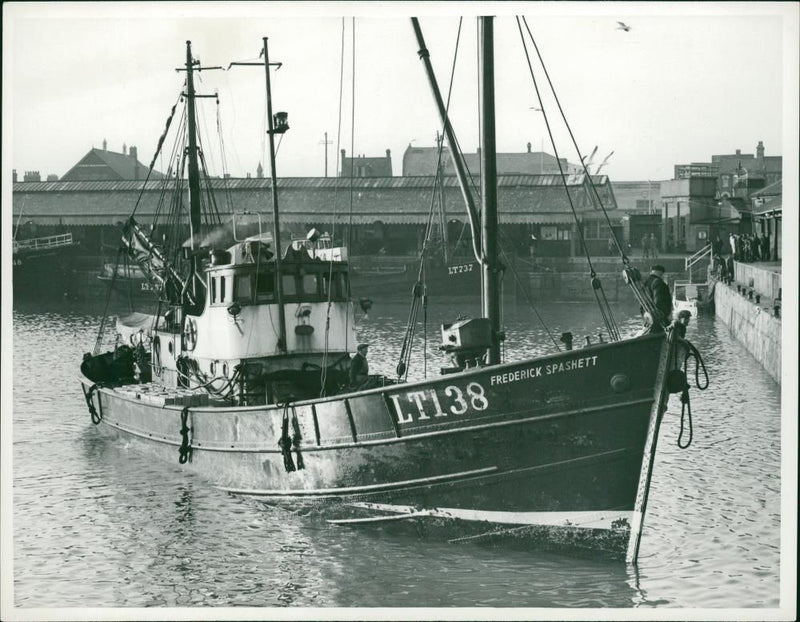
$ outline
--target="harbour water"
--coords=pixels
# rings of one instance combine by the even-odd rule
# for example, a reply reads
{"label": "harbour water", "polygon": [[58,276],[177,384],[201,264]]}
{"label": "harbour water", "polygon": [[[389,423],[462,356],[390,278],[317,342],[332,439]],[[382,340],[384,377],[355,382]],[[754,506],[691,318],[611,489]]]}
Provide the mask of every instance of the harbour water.
{"label": "harbour water", "polygon": [[[76,377],[82,353],[93,346],[100,318],[95,309],[58,304],[47,310],[17,306],[13,316],[13,599],[17,608],[202,607],[475,607],[672,609],[679,608],[776,608],[780,605],[781,415],[779,386],[712,316],[693,319],[687,335],[702,353],[712,381],[706,392],[692,391],[693,443],[685,450],[678,448],[681,402],[673,396],[662,426],[638,569],[619,563],[524,550],[426,541],[325,524],[229,495],[182,471],[178,461],[157,464],[130,451],[124,444],[100,438],[90,420]],[[367,317],[360,320],[359,336],[373,344],[370,354],[371,369],[393,375],[408,314],[407,301],[377,301]],[[432,299],[427,311],[427,335],[419,326],[411,376],[436,373],[445,362],[437,350],[439,323],[479,311],[462,299]],[[504,320],[508,361],[553,348],[528,305],[507,305]],[[546,304],[537,308],[555,337],[570,329],[579,348],[587,334],[595,340],[602,324],[595,306],[586,304]],[[625,334],[638,329],[637,308],[631,305],[618,318]],[[423,338],[427,341],[428,363],[422,357]]]}

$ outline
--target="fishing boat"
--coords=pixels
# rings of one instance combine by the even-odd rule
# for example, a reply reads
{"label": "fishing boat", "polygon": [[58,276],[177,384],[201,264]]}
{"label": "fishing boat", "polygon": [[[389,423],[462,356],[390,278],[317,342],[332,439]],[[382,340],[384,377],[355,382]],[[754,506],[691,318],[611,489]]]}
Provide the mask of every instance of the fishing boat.
{"label": "fishing boat", "polygon": [[356,296],[364,296],[408,294],[419,283],[423,283],[427,296],[478,296],[480,291],[480,265],[475,258],[456,254],[464,246],[462,238],[467,227],[462,228],[462,234],[452,247],[448,237],[447,225],[448,219],[445,207],[443,182],[444,178],[444,167],[441,159],[444,138],[437,133],[436,141],[438,146],[439,159],[437,163],[437,173],[433,178],[433,208],[426,228],[419,262],[396,261],[386,264],[381,256],[362,257],[359,263],[351,266],[351,289]]}
{"label": "fishing boat", "polygon": [[124,298],[152,302],[156,299],[155,294],[155,288],[139,266],[126,264],[119,265],[109,262],[105,262],[97,278],[116,293]]}
{"label": "fishing boat", "polygon": [[[157,315],[118,319],[116,348],[100,353],[105,319],[93,351],[83,356],[80,380],[92,422],[104,433],[142,451],[182,465],[224,491],[314,515],[342,528],[406,528],[460,542],[510,538],[560,550],[583,551],[636,561],[659,431],[669,392],[684,389],[685,371],[678,370],[683,339],[659,314],[642,289],[640,276],[623,255],[623,272],[634,296],[655,317],[653,331],[623,339],[610,323],[609,339],[574,350],[568,334],[551,355],[504,361],[500,353],[513,350],[513,336],[501,333],[494,151],[492,17],[479,18],[482,55],[482,205],[479,215],[468,184],[462,185],[482,274],[483,317],[458,319],[441,327],[441,351],[450,359],[440,375],[410,382],[406,363],[399,364],[397,378],[373,374],[353,382],[349,375],[350,354],[357,348],[356,319],[350,293],[347,248],[321,244],[313,231],[306,239],[281,245],[274,139],[288,129],[288,115],[272,111],[268,41],[263,39],[272,198],[273,235],[255,235],[223,249],[201,243],[215,221],[204,203],[196,135],[194,74],[201,70],[187,41],[183,98],[187,107],[185,145],[174,151],[186,156],[187,181],[179,185],[179,198],[188,185],[189,207],[175,202],[172,216],[188,213],[188,238],[152,235],[156,228],[128,219],[122,242],[157,289],[162,303]],[[465,182],[454,133],[441,100],[419,21],[411,21],[460,179]],[[590,286],[602,289],[594,274]]]}
{"label": "fishing boat", "polygon": [[78,245],[71,232],[54,235],[21,239],[14,239],[12,257],[13,271],[12,276],[14,296],[45,297],[49,295],[64,296],[69,295],[69,282],[74,252]]}

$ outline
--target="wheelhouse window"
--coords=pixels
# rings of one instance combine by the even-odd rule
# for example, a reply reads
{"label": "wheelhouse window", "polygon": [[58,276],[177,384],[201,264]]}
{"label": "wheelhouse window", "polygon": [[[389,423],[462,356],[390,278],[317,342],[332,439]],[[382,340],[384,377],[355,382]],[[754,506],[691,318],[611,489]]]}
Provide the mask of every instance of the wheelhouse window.
{"label": "wheelhouse window", "polygon": [[317,276],[320,283],[320,293],[326,300],[330,294],[331,300],[345,300],[348,294],[347,279],[347,273],[335,271],[331,274],[326,271]]}
{"label": "wheelhouse window", "polygon": [[234,300],[238,302],[245,302],[247,303],[252,302],[253,294],[253,275],[249,274],[245,274],[243,275],[238,275],[234,277]]}
{"label": "wheelhouse window", "polygon": [[275,296],[275,283],[274,274],[271,272],[259,272],[254,276],[255,280],[255,290],[256,302],[269,302],[274,300]]}
{"label": "wheelhouse window", "polygon": [[294,296],[298,293],[297,290],[297,285],[295,277],[293,274],[283,274],[281,283],[282,285],[282,294],[285,296]]}
{"label": "wheelhouse window", "polygon": [[313,296],[318,296],[317,276],[313,274],[301,274],[300,279],[301,289],[300,293]]}

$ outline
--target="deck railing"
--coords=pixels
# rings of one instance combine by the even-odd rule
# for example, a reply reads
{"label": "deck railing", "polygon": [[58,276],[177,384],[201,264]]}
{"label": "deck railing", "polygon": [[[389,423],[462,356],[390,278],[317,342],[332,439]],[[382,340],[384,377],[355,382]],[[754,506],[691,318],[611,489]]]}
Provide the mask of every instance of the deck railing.
{"label": "deck railing", "polygon": [[15,240],[13,246],[13,252],[16,253],[20,251],[37,250],[43,250],[65,246],[69,246],[73,244],[73,237],[72,233],[55,235],[18,241]]}

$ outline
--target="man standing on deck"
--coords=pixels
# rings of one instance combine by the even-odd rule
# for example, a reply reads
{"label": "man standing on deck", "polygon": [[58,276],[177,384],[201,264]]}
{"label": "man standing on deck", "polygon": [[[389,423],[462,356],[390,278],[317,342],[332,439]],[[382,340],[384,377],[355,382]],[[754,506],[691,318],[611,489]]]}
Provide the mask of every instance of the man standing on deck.
{"label": "man standing on deck", "polygon": [[663,278],[666,269],[661,265],[657,264],[651,267],[650,273],[643,285],[646,294],[648,295],[660,317],[661,322],[655,321],[652,322],[652,332],[661,332],[664,326],[668,325],[671,320],[672,308],[672,300],[669,288]]}
{"label": "man standing on deck", "polygon": [[369,383],[369,367],[367,359],[368,343],[362,343],[357,346],[357,351],[351,360],[350,364],[349,375],[350,387],[354,390],[365,389]]}

